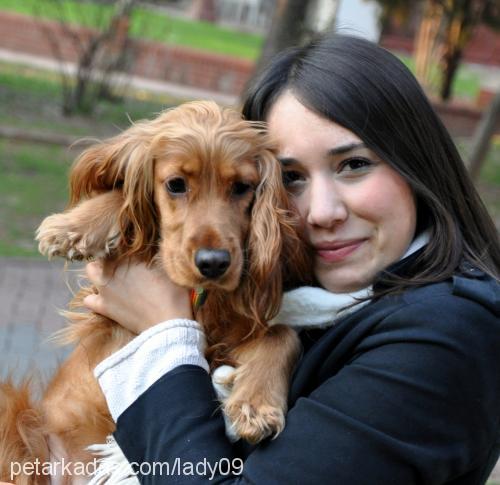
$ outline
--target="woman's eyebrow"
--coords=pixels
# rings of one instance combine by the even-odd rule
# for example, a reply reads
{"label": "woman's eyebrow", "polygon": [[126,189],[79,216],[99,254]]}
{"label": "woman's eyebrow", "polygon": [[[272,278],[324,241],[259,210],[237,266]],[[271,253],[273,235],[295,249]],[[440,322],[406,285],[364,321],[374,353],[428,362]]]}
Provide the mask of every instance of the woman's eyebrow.
{"label": "woman's eyebrow", "polygon": [[356,143],[351,143],[339,146],[328,150],[328,155],[331,156],[345,153],[355,149],[366,147],[365,143],[361,142],[354,142]]}
{"label": "woman's eyebrow", "polygon": [[288,166],[293,165],[299,163],[297,159],[290,157],[281,157],[277,156],[277,158],[280,164],[284,166]]}
{"label": "woman's eyebrow", "polygon": [[[327,156],[332,156],[345,153],[355,149],[362,148],[366,147],[365,143],[361,142],[355,142],[347,144],[343,145],[327,150]],[[300,163],[298,160],[292,157],[284,157],[276,156],[281,165],[286,166],[294,165]]]}

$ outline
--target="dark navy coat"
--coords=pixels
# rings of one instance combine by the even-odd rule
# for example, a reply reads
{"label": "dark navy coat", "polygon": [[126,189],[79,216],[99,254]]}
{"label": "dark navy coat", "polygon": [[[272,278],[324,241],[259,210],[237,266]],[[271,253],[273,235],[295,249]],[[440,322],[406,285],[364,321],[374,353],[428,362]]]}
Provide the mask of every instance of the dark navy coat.
{"label": "dark navy coat", "polygon": [[[409,290],[399,295],[383,297],[346,317],[330,329],[305,332],[301,335],[305,350],[292,380],[285,430],[275,439],[263,442],[256,448],[230,443],[225,436],[223,420],[207,373],[197,366],[181,366],[169,372],[153,385],[119,417],[115,437],[130,462],[166,463],[162,473],[151,474],[143,465],[142,483],[252,483],[261,485],[322,484],[354,485],[467,484],[484,484],[498,456],[500,416],[500,285],[479,270],[466,265],[453,279]],[[227,464],[236,457],[243,459],[243,474],[228,474]],[[218,468],[213,480],[207,465]]]}

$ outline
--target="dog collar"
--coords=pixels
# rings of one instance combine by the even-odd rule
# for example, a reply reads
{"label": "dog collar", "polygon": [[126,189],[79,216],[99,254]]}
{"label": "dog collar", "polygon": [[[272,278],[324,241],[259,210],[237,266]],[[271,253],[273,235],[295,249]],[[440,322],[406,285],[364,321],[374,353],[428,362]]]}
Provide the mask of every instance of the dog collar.
{"label": "dog collar", "polygon": [[207,293],[204,288],[200,287],[198,287],[191,290],[191,304],[194,312],[197,312],[202,306],[206,300],[207,294]]}

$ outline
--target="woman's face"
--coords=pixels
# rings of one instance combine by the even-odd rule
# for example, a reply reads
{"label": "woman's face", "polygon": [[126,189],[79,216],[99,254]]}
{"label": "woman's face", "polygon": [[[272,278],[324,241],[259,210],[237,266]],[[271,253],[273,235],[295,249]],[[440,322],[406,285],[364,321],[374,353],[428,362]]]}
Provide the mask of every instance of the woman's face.
{"label": "woman's face", "polygon": [[315,253],[315,275],[323,287],[333,292],[341,293],[354,291],[370,285],[378,273],[400,258],[406,251],[414,236],[416,221],[416,207],[413,194],[408,184],[395,170],[369,150],[355,134],[335,123],[319,116],[302,105],[290,92],[286,90],[275,102],[268,117],[269,131],[279,144],[278,156],[282,164],[285,182],[293,200],[300,213],[307,239]]}

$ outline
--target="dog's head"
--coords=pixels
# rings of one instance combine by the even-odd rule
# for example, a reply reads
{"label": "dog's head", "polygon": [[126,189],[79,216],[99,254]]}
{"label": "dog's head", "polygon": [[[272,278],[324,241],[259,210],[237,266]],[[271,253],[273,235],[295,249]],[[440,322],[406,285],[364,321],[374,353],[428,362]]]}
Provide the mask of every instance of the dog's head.
{"label": "dog's head", "polygon": [[236,111],[221,108],[210,102],[192,102],[164,112],[154,120],[138,123],[120,135],[87,150],[74,165],[71,176],[72,202],[108,190],[122,190],[124,201],[120,216],[121,234],[120,252],[124,257],[139,256],[149,260],[156,254],[169,275],[178,284],[190,287],[199,286],[233,292],[243,280],[251,283],[240,290],[242,300],[255,299],[253,316],[276,312],[281,290],[281,252],[285,249],[292,258],[298,242],[291,219],[286,194],[282,185],[280,167],[273,154],[273,149],[261,125],[244,120]]}
{"label": "dog's head", "polygon": [[[270,179],[279,177],[279,173],[271,173],[275,165],[265,141],[265,136],[249,123],[242,120],[239,114],[230,110],[222,110],[212,103],[197,103],[185,105],[168,113],[169,126],[155,150],[154,185],[154,200],[159,213],[161,232],[160,255],[167,272],[177,283],[188,286],[218,287],[227,290],[233,290],[238,286],[248,251],[252,245],[264,243],[261,238],[270,240],[280,238],[278,221],[272,213]],[[264,229],[264,219],[270,219],[271,226]]]}

